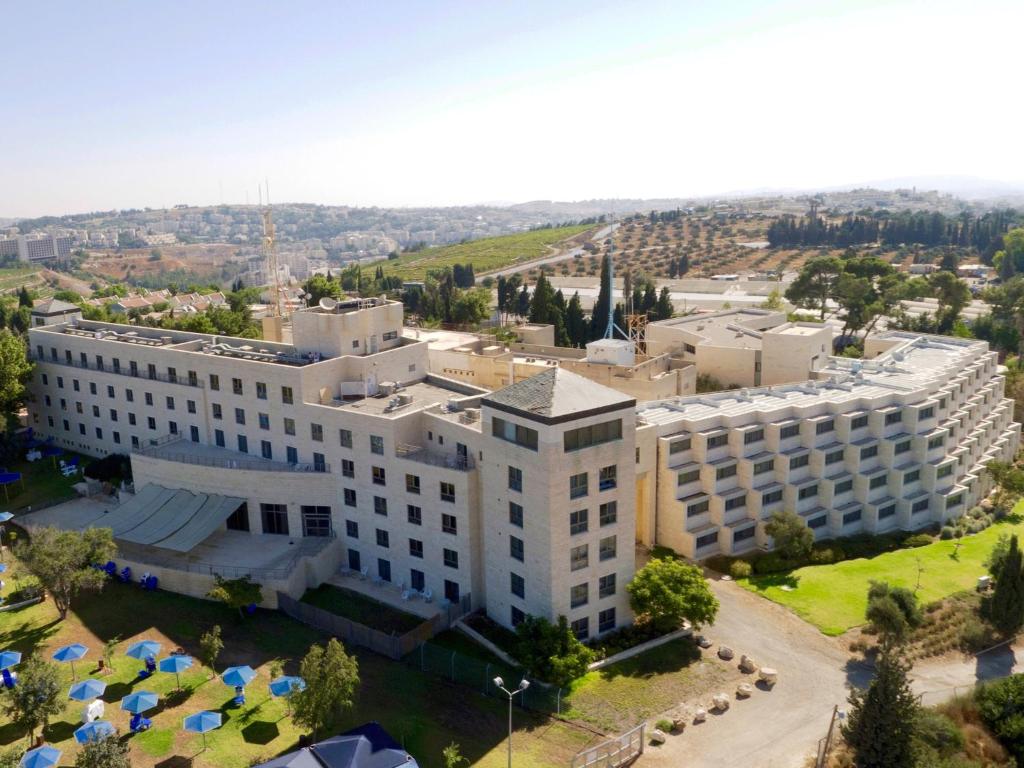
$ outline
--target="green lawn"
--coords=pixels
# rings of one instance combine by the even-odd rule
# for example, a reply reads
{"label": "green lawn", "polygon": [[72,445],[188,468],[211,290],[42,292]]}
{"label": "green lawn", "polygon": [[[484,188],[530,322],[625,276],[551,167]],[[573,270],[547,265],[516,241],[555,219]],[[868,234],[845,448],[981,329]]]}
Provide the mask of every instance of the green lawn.
{"label": "green lawn", "polygon": [[[46,458],[35,462],[24,461],[6,466],[9,471],[22,473],[22,483],[14,483],[8,487],[9,498],[5,499],[2,491],[0,491],[0,509],[15,511],[25,511],[30,507],[36,508],[44,503],[73,498],[76,494],[72,487],[76,483],[84,481],[81,472],[70,478],[63,477],[53,459]],[[89,461],[88,457],[80,456],[80,466],[84,467]],[[66,462],[74,454],[67,451],[63,458]]]}
{"label": "green lawn", "polygon": [[986,574],[984,563],[998,537],[1003,533],[1024,535],[1024,502],[1020,502],[1010,519],[994,525],[980,533],[964,538],[957,553],[955,540],[938,541],[924,547],[903,549],[869,558],[854,559],[830,565],[807,566],[787,573],[757,576],[737,581],[740,585],[790,609],[828,635],[837,635],[864,623],[867,589],[871,580],[886,581],[893,585],[916,588],[921,566],[919,600],[928,603],[977,586],[977,578]]}
{"label": "green lawn", "polygon": [[[74,642],[84,643],[91,651],[77,666],[79,678],[95,673],[95,663],[104,641],[118,635],[122,640],[114,659],[114,673],[107,676],[106,717],[125,734],[128,720],[116,703],[131,690],[152,690],[161,696],[161,707],[149,714],[155,723],[149,732],[129,738],[135,768],[243,768],[294,748],[300,733],[287,715],[284,702],[270,697],[267,688],[271,660],[287,659],[286,672],[297,674],[297,663],[311,644],[325,641],[325,637],[277,612],[261,611],[244,621],[222,605],[165,592],[145,593],[135,587],[111,582],[102,593],[82,597],[66,621],[60,622],[51,602],[0,614],[0,647],[49,655],[57,647]],[[373,719],[379,722],[427,768],[440,768],[442,748],[454,740],[475,767],[496,768],[505,764],[507,709],[499,699],[482,697],[443,679],[357,648],[361,682],[354,711],[343,713],[329,730],[333,733]],[[198,664],[182,678],[183,693],[173,697],[174,676],[159,673],[145,682],[135,678],[141,664],[122,655],[128,641],[149,637],[163,643],[164,653],[179,645],[196,657],[199,636],[215,623],[222,625],[225,650],[217,667],[249,663],[259,676],[248,688],[248,704],[242,709],[225,707],[233,692]],[[597,739],[592,733],[556,720],[517,710],[515,717],[515,749],[532,765],[549,768],[565,766],[577,751]],[[64,751],[61,766],[71,766],[77,751],[71,732],[77,727],[81,705],[71,701],[64,714],[52,720],[46,739]],[[182,717],[202,709],[221,710],[225,725],[208,735],[209,749],[201,753],[201,737],[181,732]],[[24,735],[0,714],[0,749],[24,744]],[[71,668],[61,667],[67,685],[71,683]]]}
{"label": "green lawn", "polygon": [[472,263],[476,274],[480,275],[484,272],[510,266],[544,256],[552,252],[550,246],[590,229],[592,225],[575,225],[533,231],[426,249],[402,255],[397,259],[378,262],[384,269],[385,275],[397,275],[405,280],[423,280],[428,269],[435,269],[456,264]]}
{"label": "green lawn", "polygon": [[405,634],[423,623],[424,619],[410,613],[404,612],[350,590],[344,589],[327,584],[324,584],[314,589],[309,590],[301,597],[303,602],[385,633]]}

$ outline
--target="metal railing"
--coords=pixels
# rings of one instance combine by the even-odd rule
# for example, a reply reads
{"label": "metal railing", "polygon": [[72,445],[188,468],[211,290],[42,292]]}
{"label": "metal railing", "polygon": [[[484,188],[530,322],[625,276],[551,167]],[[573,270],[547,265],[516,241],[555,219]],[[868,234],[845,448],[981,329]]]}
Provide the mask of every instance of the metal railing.
{"label": "metal railing", "polygon": [[30,352],[29,357],[33,362],[50,364],[118,375],[127,377],[140,379],[144,381],[150,380],[198,388],[204,388],[204,384],[201,380],[187,376],[172,375],[135,369],[134,373],[131,369],[117,368],[107,364],[99,366],[94,363],[63,359],[40,357],[37,352]]}
{"label": "metal railing", "polygon": [[396,448],[396,456],[426,464],[461,471],[470,471],[475,469],[475,462],[471,456],[450,455],[434,452],[422,446],[406,444],[399,444]]}
{"label": "metal railing", "polygon": [[290,472],[331,474],[331,465],[327,463],[286,463],[260,458],[225,458],[187,453],[180,450],[169,450],[165,447],[170,444],[180,442],[184,445],[189,445],[182,437],[170,435],[155,439],[132,449],[132,453],[159,459],[198,466],[205,466],[229,469],[268,472]]}
{"label": "metal railing", "polygon": [[645,723],[641,723],[618,737],[583,751],[574,756],[571,764],[572,768],[616,768],[628,764],[644,752]]}

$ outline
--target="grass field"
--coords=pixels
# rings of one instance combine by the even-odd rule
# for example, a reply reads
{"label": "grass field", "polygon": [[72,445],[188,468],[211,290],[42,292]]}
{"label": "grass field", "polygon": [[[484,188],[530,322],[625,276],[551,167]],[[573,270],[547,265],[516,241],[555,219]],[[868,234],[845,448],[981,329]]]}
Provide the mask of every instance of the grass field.
{"label": "grass field", "polygon": [[737,582],[742,586],[786,607],[828,635],[837,635],[864,623],[867,589],[871,580],[887,581],[891,584],[915,589],[921,567],[919,601],[925,604],[974,587],[986,570],[983,564],[999,536],[1005,533],[1024,536],[1024,501],[1016,507],[1013,517],[977,534],[964,538],[958,552],[954,540],[935,542],[925,547],[904,549],[870,558],[850,560],[830,565],[807,566],[788,573],[752,577]]}
{"label": "grass field", "polygon": [[[116,703],[131,690],[152,690],[161,696],[161,707],[147,714],[154,722],[152,730],[131,738],[133,764],[139,768],[242,768],[295,747],[300,732],[286,715],[285,703],[268,695],[269,665],[276,658],[287,659],[286,672],[296,674],[296,664],[311,644],[326,640],[322,635],[277,613],[262,611],[243,621],[221,605],[164,592],[143,592],[132,586],[112,583],[100,594],[83,596],[66,621],[59,622],[51,601],[0,615],[0,648],[49,653],[66,643],[81,642],[91,651],[77,666],[79,679],[95,672],[95,662],[105,640],[118,635],[123,640],[114,659],[114,673],[107,676],[106,717],[125,734],[128,720]],[[354,710],[341,715],[331,733],[376,719],[427,768],[441,766],[441,749],[454,740],[473,764],[490,768],[505,765],[506,708],[501,700],[468,694],[468,690],[372,653],[358,651],[361,681]],[[145,682],[135,678],[141,664],[122,655],[128,641],[144,638],[162,641],[165,653],[178,645],[196,656],[199,636],[217,622],[223,626],[225,649],[217,667],[249,663],[259,675],[247,688],[248,704],[240,709],[225,707],[233,692],[198,664],[182,677],[183,693],[173,697],[174,677],[160,673]],[[515,750],[527,764],[550,768],[566,765],[573,754],[597,737],[584,729],[526,712],[516,711]],[[75,749],[72,733],[79,723],[80,703],[70,702],[65,714],[54,719],[46,733],[47,741],[64,750],[63,767],[73,764]],[[223,712],[225,725],[208,735],[209,749],[201,753],[201,737],[180,731],[183,716],[206,708]],[[24,735],[9,722],[0,718],[0,748],[24,743]],[[65,684],[71,684],[71,668],[62,668]]]}
{"label": "grass field", "polygon": [[[25,461],[5,467],[9,471],[22,473],[22,483],[14,483],[8,487],[6,496],[0,490],[0,509],[9,510],[24,510],[30,507],[38,507],[40,504],[75,497],[75,492],[72,486],[83,480],[81,473],[67,478],[62,476],[53,459],[47,458],[34,462]],[[86,457],[80,456],[80,466],[84,467],[89,462]],[[66,452],[63,458],[67,460],[75,454]]]}
{"label": "grass field", "polygon": [[398,610],[349,590],[343,589],[327,584],[323,584],[317,588],[307,591],[302,598],[304,602],[350,620],[389,634],[393,633],[404,634],[419,626],[424,620],[414,615]]}
{"label": "grass field", "polygon": [[0,268],[0,292],[19,289],[23,284],[34,284],[40,281],[38,276],[39,268],[32,266],[15,266]]}
{"label": "grass field", "polygon": [[459,264],[472,263],[477,276],[485,272],[539,258],[553,253],[552,246],[593,228],[585,225],[574,225],[533,231],[432,248],[401,255],[398,259],[378,262],[384,269],[386,275],[396,275],[406,280],[422,280],[428,270]]}

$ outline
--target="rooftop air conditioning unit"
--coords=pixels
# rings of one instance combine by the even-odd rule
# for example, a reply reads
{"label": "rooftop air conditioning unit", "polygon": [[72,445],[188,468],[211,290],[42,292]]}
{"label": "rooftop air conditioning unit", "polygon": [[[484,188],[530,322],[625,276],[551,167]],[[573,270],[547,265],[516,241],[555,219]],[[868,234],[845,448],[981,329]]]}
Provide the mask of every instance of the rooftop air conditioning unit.
{"label": "rooftop air conditioning unit", "polygon": [[461,418],[464,423],[474,423],[480,420],[480,408],[470,408],[465,410]]}
{"label": "rooftop air conditioning unit", "polygon": [[398,395],[395,399],[398,406],[403,406],[410,405],[413,401],[413,396],[409,394],[404,393]]}

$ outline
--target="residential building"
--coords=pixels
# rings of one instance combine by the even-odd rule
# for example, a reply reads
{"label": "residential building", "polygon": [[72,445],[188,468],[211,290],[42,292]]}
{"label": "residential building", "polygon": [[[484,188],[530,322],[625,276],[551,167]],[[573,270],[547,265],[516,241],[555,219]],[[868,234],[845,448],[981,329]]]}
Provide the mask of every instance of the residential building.
{"label": "residential building", "polygon": [[20,261],[37,262],[69,258],[73,239],[69,236],[48,235],[18,235],[14,237],[0,238],[0,257],[12,257],[16,255]]}

